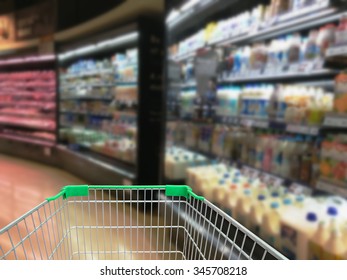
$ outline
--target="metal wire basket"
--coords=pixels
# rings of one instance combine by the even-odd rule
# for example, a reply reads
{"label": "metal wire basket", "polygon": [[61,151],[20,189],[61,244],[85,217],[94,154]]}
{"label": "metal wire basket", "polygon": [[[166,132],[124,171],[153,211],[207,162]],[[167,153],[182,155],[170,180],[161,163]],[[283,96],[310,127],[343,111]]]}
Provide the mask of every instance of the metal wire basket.
{"label": "metal wire basket", "polygon": [[0,259],[61,259],[65,260],[76,259],[80,260],[95,259],[137,259],[198,260],[233,259],[285,259],[285,257],[240,224],[204,198],[194,194],[190,188],[186,186],[67,186],[57,195],[48,199],[27,213],[4,228],[0,230]]}

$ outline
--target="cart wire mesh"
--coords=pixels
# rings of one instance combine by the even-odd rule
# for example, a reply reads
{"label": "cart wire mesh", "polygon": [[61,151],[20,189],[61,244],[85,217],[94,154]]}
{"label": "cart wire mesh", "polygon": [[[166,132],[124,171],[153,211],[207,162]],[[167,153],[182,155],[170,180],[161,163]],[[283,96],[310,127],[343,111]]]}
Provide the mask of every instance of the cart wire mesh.
{"label": "cart wire mesh", "polygon": [[67,186],[56,196],[48,199],[27,213],[4,228],[0,230],[0,259],[69,260],[140,260],[144,259],[157,260],[183,260],[274,259],[286,259],[285,257],[207,200],[194,194],[188,186]]}

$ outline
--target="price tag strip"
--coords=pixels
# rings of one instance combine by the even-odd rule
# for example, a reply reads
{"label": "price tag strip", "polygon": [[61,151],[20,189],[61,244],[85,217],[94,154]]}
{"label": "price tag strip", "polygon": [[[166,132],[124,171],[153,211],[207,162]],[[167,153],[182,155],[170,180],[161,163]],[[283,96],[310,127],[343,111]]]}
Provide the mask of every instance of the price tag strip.
{"label": "price tag strip", "polygon": [[317,134],[318,136],[320,128],[316,126],[312,126],[298,125],[290,124],[286,126],[286,130],[287,132],[303,134],[316,136]]}
{"label": "price tag strip", "polygon": [[247,177],[254,179],[258,178],[264,183],[267,185],[275,187],[278,187],[284,184],[284,179],[276,176],[259,170],[248,166],[243,166],[242,169],[243,174]]}
{"label": "price tag strip", "polygon": [[336,195],[338,195],[347,198],[347,185],[346,187],[342,187],[334,185],[330,183],[320,180],[317,184],[317,189],[323,191]]}
{"label": "price tag strip", "polygon": [[326,52],[326,57],[339,56],[339,55],[343,56],[347,56],[347,45],[342,45],[344,46],[336,46],[328,48]]}
{"label": "price tag strip", "polygon": [[324,126],[330,127],[347,128],[347,115],[335,116],[337,115],[327,115],[324,120]]}
{"label": "price tag strip", "polygon": [[311,196],[313,192],[313,189],[309,187],[302,185],[298,183],[292,183],[289,188],[289,191],[297,195],[303,194]]}
{"label": "price tag strip", "polygon": [[269,122],[266,120],[256,120],[252,119],[242,118],[241,121],[241,125],[248,127],[249,127],[265,128],[265,129],[269,128]]}

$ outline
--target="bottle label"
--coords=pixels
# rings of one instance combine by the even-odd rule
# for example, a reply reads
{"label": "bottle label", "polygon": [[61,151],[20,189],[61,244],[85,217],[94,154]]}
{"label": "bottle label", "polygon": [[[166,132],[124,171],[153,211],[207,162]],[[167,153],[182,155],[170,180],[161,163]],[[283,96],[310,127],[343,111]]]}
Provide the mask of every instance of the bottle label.
{"label": "bottle label", "polygon": [[282,243],[281,248],[284,255],[289,259],[293,259],[293,260],[297,259],[297,254],[298,236],[298,232],[293,228],[289,226],[282,224],[281,225],[281,241]]}
{"label": "bottle label", "polygon": [[323,250],[322,246],[316,243],[311,241],[310,243],[309,241],[308,252],[308,259],[313,260],[323,260],[324,258],[323,254]]}
{"label": "bottle label", "polygon": [[323,252],[323,256],[325,260],[343,260],[345,259],[344,256],[328,252],[324,251],[326,252]]}

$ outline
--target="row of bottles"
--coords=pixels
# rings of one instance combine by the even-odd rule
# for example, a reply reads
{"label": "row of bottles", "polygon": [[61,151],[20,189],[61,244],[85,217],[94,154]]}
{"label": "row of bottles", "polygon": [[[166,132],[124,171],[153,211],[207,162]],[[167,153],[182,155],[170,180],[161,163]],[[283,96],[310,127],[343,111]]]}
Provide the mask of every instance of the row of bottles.
{"label": "row of bottles", "polygon": [[217,204],[239,222],[290,259],[347,259],[347,218],[346,213],[347,202],[342,200],[336,200],[326,197],[315,197],[300,195],[294,195],[281,186],[277,187],[265,185],[257,178],[250,179],[243,176],[239,170],[220,164],[188,168],[188,185],[192,186],[194,191],[204,196],[209,200]]}
{"label": "row of bottles", "polygon": [[211,153],[217,157],[224,158],[243,163],[261,170],[310,185],[315,185],[319,171],[319,155],[321,139],[307,136],[284,134],[268,130],[250,130],[238,127],[232,127],[221,125],[201,125],[190,123],[180,123],[169,128],[172,130],[172,139],[174,143],[180,143],[188,147]]}

